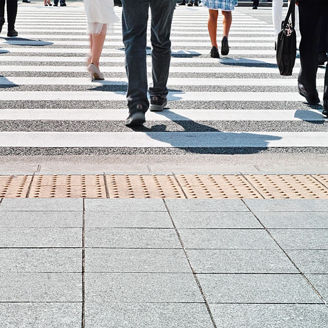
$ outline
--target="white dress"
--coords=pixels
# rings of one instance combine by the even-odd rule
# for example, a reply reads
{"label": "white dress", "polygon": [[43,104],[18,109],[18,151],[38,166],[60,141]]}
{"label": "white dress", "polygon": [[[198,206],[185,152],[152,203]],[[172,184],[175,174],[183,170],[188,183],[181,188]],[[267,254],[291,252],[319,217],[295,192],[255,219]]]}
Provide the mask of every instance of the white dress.
{"label": "white dress", "polygon": [[99,34],[102,29],[104,24],[110,27],[111,26],[119,21],[119,20],[114,11],[114,0],[84,0],[84,3],[87,17],[88,25],[88,30],[90,34]]}

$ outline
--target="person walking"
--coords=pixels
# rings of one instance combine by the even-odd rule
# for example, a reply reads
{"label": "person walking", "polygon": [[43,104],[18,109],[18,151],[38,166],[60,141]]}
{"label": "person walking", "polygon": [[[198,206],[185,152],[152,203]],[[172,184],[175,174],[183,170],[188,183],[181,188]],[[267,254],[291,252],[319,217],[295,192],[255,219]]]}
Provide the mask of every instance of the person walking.
{"label": "person walking", "polygon": [[44,0],[44,6],[52,6],[51,0]]}
{"label": "person walking", "polygon": [[126,67],[126,71],[128,79],[128,88],[127,95],[129,114],[125,124],[130,127],[137,127],[142,125],[145,121],[145,114],[148,110],[149,104],[147,93],[148,86],[147,77],[146,49],[147,41],[146,37],[147,31],[148,13],[150,7],[151,13],[152,74],[153,87],[149,88],[150,98],[150,111],[162,111],[167,104],[167,96],[168,92],[167,85],[171,56],[171,46],[170,35],[173,16],[176,5],[176,0],[122,0],[123,16],[122,26],[123,30],[123,40],[125,47]]}
{"label": "person walking", "polygon": [[54,0],[54,6],[58,6],[58,3],[60,3],[60,6],[66,6],[66,2],[67,1],[63,0],[58,1],[60,0]]}
{"label": "person walking", "polygon": [[[299,93],[304,97],[310,105],[316,105],[320,103],[318,92],[316,86],[316,77],[318,66],[318,54],[320,35],[320,20],[328,11],[328,0],[298,0],[301,38],[300,47],[300,54],[301,68],[298,79],[298,85]],[[328,66],[327,64],[325,77],[323,103],[324,105],[323,114],[328,117]]]}
{"label": "person walking", "polygon": [[222,10],[222,14],[224,18],[223,21],[223,37],[221,41],[221,55],[228,55],[229,51],[229,47],[228,38],[230,29],[232,22],[232,12],[237,3],[237,0],[204,0],[204,4],[209,10],[208,29],[212,45],[212,48],[210,54],[212,58],[220,58],[217,41],[217,22],[218,18],[219,10]]}
{"label": "person walking", "polygon": [[104,76],[99,69],[100,59],[103,47],[109,25],[110,26],[119,20],[118,19],[114,11],[114,4],[113,0],[84,0],[84,2],[87,18],[90,43],[90,55],[87,61],[87,68],[91,76],[92,81],[97,80],[104,80]]}
{"label": "person walking", "polygon": [[259,4],[259,0],[253,0],[253,5],[252,9],[258,9]]}
{"label": "person walking", "polygon": [[17,13],[18,1],[16,0],[0,0],[0,34],[2,31],[2,29],[5,22],[5,3],[6,1],[7,13],[8,28],[7,35],[9,37],[14,37],[18,36],[18,32],[15,29],[15,25]]}

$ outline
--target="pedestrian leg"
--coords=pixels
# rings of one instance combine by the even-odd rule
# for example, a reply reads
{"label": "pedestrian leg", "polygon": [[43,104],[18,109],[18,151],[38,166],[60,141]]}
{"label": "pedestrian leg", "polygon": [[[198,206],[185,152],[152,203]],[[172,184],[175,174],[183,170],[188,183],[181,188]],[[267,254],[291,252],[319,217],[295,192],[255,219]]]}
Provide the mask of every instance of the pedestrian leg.
{"label": "pedestrian leg", "polygon": [[[165,98],[163,101],[164,103],[168,93],[167,86],[171,56],[171,44],[170,37],[173,15],[176,3],[176,0],[151,0],[151,11],[152,15],[151,30],[152,54],[152,69],[153,87],[150,89],[151,103],[153,103],[154,97],[161,97]],[[160,105],[157,110],[163,109]]]}
{"label": "pedestrian leg", "polygon": [[1,33],[4,22],[5,24],[4,12],[5,4],[5,0],[0,0],[0,33]]}
{"label": "pedestrian leg", "polygon": [[218,48],[217,39],[217,26],[218,14],[218,10],[211,10],[210,8],[209,12],[208,29],[211,42],[212,46]]}
{"label": "pedestrian leg", "polygon": [[10,37],[17,36],[18,34],[15,30],[15,25],[17,13],[18,1],[16,0],[7,0],[7,11],[8,29],[8,36]]}
{"label": "pedestrian leg", "polygon": [[299,82],[299,90],[302,95],[306,97],[307,101],[311,104],[315,104],[319,102],[316,86],[316,76],[318,64],[317,62],[318,58],[318,52],[320,32],[320,19],[313,19],[313,17],[320,17],[320,7],[315,3],[305,1],[299,2],[300,26],[301,37],[300,48],[300,53],[301,69],[298,80]]}
{"label": "pedestrian leg", "polygon": [[122,14],[123,34],[123,40],[125,47],[126,67],[126,71],[128,79],[128,86],[127,97],[130,114],[137,111],[141,111],[146,112],[149,106],[149,102],[147,96],[147,91],[148,87],[147,78],[146,51],[146,39],[147,27],[149,4],[150,4],[149,0],[138,1],[134,0],[122,0],[123,16]]}
{"label": "pedestrian leg", "polygon": [[284,0],[273,0],[272,5],[272,19],[276,36],[277,37],[281,30],[282,22],[283,1]]}

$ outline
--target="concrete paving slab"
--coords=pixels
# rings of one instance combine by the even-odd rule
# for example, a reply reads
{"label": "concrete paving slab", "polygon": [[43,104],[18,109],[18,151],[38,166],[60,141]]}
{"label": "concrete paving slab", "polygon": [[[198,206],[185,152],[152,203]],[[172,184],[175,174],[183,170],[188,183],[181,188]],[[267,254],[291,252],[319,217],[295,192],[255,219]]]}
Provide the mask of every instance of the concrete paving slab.
{"label": "concrete paving slab", "polygon": [[85,232],[86,240],[86,247],[94,247],[117,248],[181,248],[177,235],[173,229],[133,229],[111,228],[87,228]]}
{"label": "concrete paving slab", "polygon": [[101,328],[143,328],[147,327],[166,328],[212,328],[213,326],[206,308],[204,304],[179,303],[169,304],[171,303],[151,304],[129,304],[123,303],[99,304],[86,302],[86,327]]}
{"label": "concrete paving slab", "polygon": [[298,228],[302,229],[309,228],[328,228],[328,212],[255,212],[256,215],[264,225],[268,228],[279,228],[283,229],[290,228]]}
{"label": "concrete paving slab", "polygon": [[82,247],[82,229],[76,228],[7,228],[0,228],[0,247]]}
{"label": "concrete paving slab", "polygon": [[85,205],[86,211],[94,211],[101,212],[105,211],[136,212],[152,212],[161,211],[165,213],[166,209],[162,200],[158,199],[85,199]]}
{"label": "concrete paving slab", "polygon": [[262,328],[276,328],[280,327],[289,328],[321,328],[327,326],[328,322],[328,311],[327,307],[323,305],[309,304],[304,305],[300,304],[225,304],[211,304],[210,307],[214,317],[214,319],[218,327],[223,328],[239,328],[243,327]]}
{"label": "concrete paving slab", "polygon": [[86,225],[87,227],[91,227],[122,228],[173,228],[171,220],[167,212],[137,212],[133,213],[129,212],[95,212],[87,211],[85,215]]}
{"label": "concrete paving slab", "polygon": [[180,229],[179,231],[183,242],[186,248],[190,249],[194,248],[199,249],[277,249],[277,246],[265,230],[252,230],[248,229],[244,230],[238,229]]}
{"label": "concrete paving slab", "polygon": [[74,212],[29,212],[1,212],[0,217],[0,227],[13,228],[30,228],[34,227],[45,228],[50,227],[57,228],[64,227],[62,228],[75,227],[82,227],[82,213]]}
{"label": "concrete paving slab", "polygon": [[302,212],[322,212],[328,211],[328,204],[327,200],[310,199],[294,200],[290,199],[278,200],[264,200],[248,199],[244,201],[250,208],[254,212],[264,211],[269,212],[284,212],[288,211],[293,212],[297,211]]}
{"label": "concrete paving slab", "polygon": [[169,273],[86,273],[86,302],[109,303],[117,302],[128,303],[143,303],[150,302],[154,303],[161,302],[167,303],[174,302],[184,302],[191,303],[204,301],[192,274],[180,273],[175,274]]}
{"label": "concrete paving slab", "polygon": [[288,250],[287,253],[303,273],[317,273],[328,274],[328,250]]}
{"label": "concrete paving slab", "polygon": [[328,275],[314,274],[307,274],[308,279],[311,281],[322,297],[324,298],[325,302],[328,302]]}
{"label": "concrete paving slab", "polygon": [[301,275],[293,274],[204,274],[199,274],[198,278],[209,303],[322,303],[322,301],[307,282]]}
{"label": "concrete paving slab", "polygon": [[46,327],[57,328],[81,328],[82,306],[78,303],[75,304],[71,303],[31,303],[27,304],[17,303],[0,303],[0,320],[2,328],[42,328]]}
{"label": "concrete paving slab", "polygon": [[1,202],[0,207],[0,212],[5,211],[25,211],[58,212],[64,211],[65,212],[69,211],[82,212],[83,208],[83,199],[40,199],[36,198],[30,199],[19,198],[15,199],[6,199]]}
{"label": "concrete paving slab", "polygon": [[82,251],[79,249],[0,249],[0,272],[82,272]]}
{"label": "concrete paving slab", "polygon": [[82,302],[82,275],[79,273],[15,273],[12,272],[8,273],[0,273],[0,302]]}
{"label": "concrete paving slab", "polygon": [[170,213],[172,217],[177,228],[263,228],[253,214],[249,212],[195,212],[171,212]]}
{"label": "concrete paving slab", "polygon": [[273,236],[281,246],[285,249],[328,249],[328,229],[290,229],[286,230],[278,229],[270,229]]}
{"label": "concrete paving slab", "polygon": [[184,253],[182,249],[160,249],[162,250],[154,249],[86,249],[86,264],[85,268],[86,272],[183,272],[190,273],[191,271]]}
{"label": "concrete paving slab", "polygon": [[298,273],[298,271],[295,267],[281,250],[187,250],[187,253],[191,262],[192,266],[197,273]]}
{"label": "concrete paving slab", "polygon": [[165,202],[167,205],[169,210],[173,212],[179,211],[196,212],[226,212],[230,211],[233,212],[237,211],[244,212],[248,212],[248,210],[241,200],[228,199],[226,200],[201,199],[166,199]]}

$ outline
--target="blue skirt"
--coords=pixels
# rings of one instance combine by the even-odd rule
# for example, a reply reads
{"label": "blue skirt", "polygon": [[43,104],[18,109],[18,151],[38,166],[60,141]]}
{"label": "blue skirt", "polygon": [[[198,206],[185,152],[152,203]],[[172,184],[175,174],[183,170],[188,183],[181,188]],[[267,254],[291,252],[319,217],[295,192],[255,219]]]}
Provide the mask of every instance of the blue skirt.
{"label": "blue skirt", "polygon": [[226,11],[232,11],[237,4],[238,2],[238,0],[204,0],[203,3],[204,5],[210,9],[218,10],[219,9]]}

